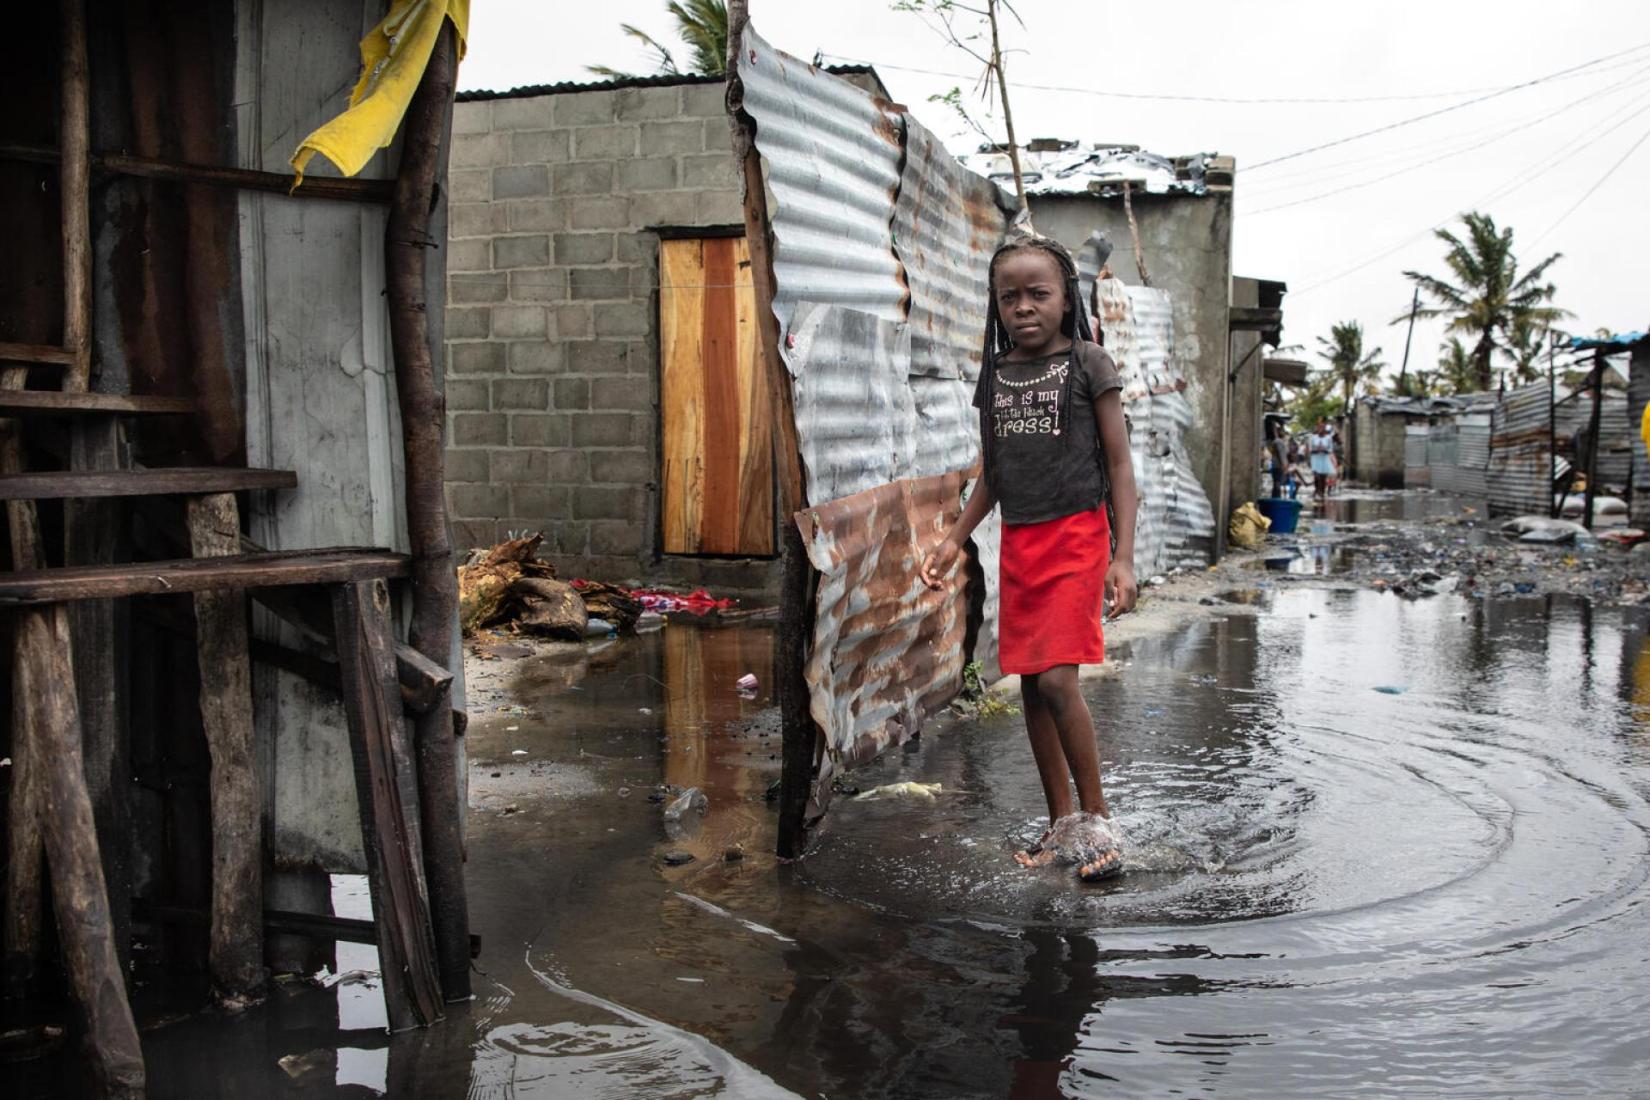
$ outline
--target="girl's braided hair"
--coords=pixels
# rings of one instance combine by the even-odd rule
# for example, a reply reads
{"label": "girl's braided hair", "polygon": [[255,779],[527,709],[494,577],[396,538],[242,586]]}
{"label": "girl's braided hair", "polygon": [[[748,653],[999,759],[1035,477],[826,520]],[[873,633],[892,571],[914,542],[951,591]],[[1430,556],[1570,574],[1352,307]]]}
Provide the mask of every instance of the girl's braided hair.
{"label": "girl's braided hair", "polygon": [[[1057,409],[1058,424],[1067,424],[1070,411],[1073,380],[1076,370],[1076,343],[1094,340],[1087,312],[1083,308],[1078,268],[1069,250],[1055,239],[1037,235],[1024,235],[1009,238],[991,257],[988,268],[988,304],[980,382],[982,393],[980,416],[984,470],[990,484],[994,477],[994,434],[990,420],[996,383],[995,370],[997,357],[1013,348],[1014,344],[999,317],[995,278],[996,267],[1003,256],[1020,251],[1036,252],[1052,257],[1061,274],[1066,306],[1060,331],[1073,341],[1073,362],[1066,374]],[[1067,432],[1068,445],[1073,433]],[[1102,461],[1102,476],[1106,467]]]}

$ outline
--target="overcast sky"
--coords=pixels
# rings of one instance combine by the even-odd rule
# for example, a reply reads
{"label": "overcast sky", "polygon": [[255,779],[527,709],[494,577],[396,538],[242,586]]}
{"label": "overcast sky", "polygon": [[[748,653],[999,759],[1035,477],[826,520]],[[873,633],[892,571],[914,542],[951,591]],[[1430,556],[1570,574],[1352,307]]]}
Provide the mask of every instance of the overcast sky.
{"label": "overcast sky", "polygon": [[[1236,157],[1235,273],[1286,281],[1285,340],[1314,350],[1332,322],[1358,319],[1396,372],[1405,328],[1388,324],[1410,306],[1406,267],[1446,275],[1431,228],[1475,208],[1512,227],[1524,265],[1557,250],[1565,255],[1550,270],[1572,331],[1650,328],[1650,222],[1643,197],[1650,159],[1650,7],[1641,0],[1580,0],[1565,7],[1525,0],[1402,0],[1356,5],[1315,0],[1189,0],[1150,6],[1017,0],[1026,27],[1009,26],[1009,81],[1019,138],[1044,136],[1135,144],[1165,154],[1216,152]],[[673,46],[676,40],[663,0],[610,0],[599,4],[477,0],[459,84],[465,90],[591,79],[586,64],[650,73],[653,60],[618,28],[631,22]],[[910,14],[895,12],[889,0],[751,0],[752,22],[769,42],[798,57],[874,63],[893,96],[960,151],[978,143],[928,97],[959,84],[968,92],[979,67]],[[1598,61],[1588,67],[1383,133],[1296,157],[1290,154]],[[1435,360],[1441,330],[1424,322],[1416,331],[1410,367],[1430,368]],[[1341,100],[1327,103],[1217,102],[1280,98]]]}

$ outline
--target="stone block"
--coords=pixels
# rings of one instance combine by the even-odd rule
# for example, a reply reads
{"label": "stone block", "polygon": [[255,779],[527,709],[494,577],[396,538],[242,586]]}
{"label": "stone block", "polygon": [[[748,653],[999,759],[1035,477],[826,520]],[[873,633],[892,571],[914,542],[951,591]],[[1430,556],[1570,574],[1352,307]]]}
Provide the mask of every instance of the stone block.
{"label": "stone block", "polygon": [[549,195],[549,168],[541,163],[500,167],[493,169],[492,196],[495,201],[511,199],[540,197]]}
{"label": "stone block", "polygon": [[467,274],[455,273],[449,275],[448,284],[449,301],[456,304],[477,303],[490,303],[504,301],[508,293],[508,283],[505,274]]}
{"label": "stone block", "polygon": [[619,89],[616,94],[616,117],[621,121],[636,121],[675,118],[680,112],[679,88],[671,86],[661,87]]}
{"label": "stone block", "polygon": [[644,492],[639,486],[584,486],[574,488],[571,494],[570,513],[575,520],[639,520],[643,514]]}
{"label": "stone block", "polygon": [[621,303],[601,303],[593,306],[593,321],[596,336],[638,337],[648,335],[652,329],[654,311],[650,302],[643,300],[634,300]]}
{"label": "stone block", "polygon": [[652,384],[639,382],[633,375],[619,376],[604,376],[591,379],[590,408],[600,410],[651,413],[656,406]]}
{"label": "stone block", "polygon": [[554,517],[563,517],[567,514],[569,503],[569,489],[564,485],[555,485],[515,483],[509,486],[513,516],[527,518],[531,521],[524,525],[533,530],[540,530]]}
{"label": "stone block", "polygon": [[496,208],[504,211],[509,232],[555,231],[565,228],[568,211],[566,201],[543,199],[496,204]]}
{"label": "stone block", "polygon": [[640,127],[639,150],[643,156],[663,156],[699,153],[703,151],[704,123],[697,120],[669,120],[643,123]]}
{"label": "stone block", "polygon": [[456,168],[491,168],[512,163],[512,148],[510,135],[506,133],[487,133],[454,134],[451,142],[450,165]]}
{"label": "stone block", "polygon": [[633,192],[665,191],[675,188],[678,184],[677,157],[644,157],[620,161],[614,166],[613,187],[620,191]]}
{"label": "stone block", "polygon": [[447,267],[449,272],[484,272],[492,269],[490,242],[487,238],[467,238],[447,241]]}
{"label": "stone block", "polygon": [[625,350],[626,370],[632,375],[654,373],[657,365],[656,348],[652,342],[633,342],[627,344]]}
{"label": "stone block", "polygon": [[452,131],[454,135],[480,133],[486,133],[490,128],[490,103],[485,101],[473,101],[454,104],[452,123]]}
{"label": "stone block", "polygon": [[487,480],[488,474],[487,451],[478,449],[450,449],[445,452],[444,468],[446,482],[483,482]]}
{"label": "stone block", "polygon": [[543,267],[549,263],[549,239],[547,235],[539,234],[495,238],[492,242],[493,248],[493,265],[496,270],[505,270],[516,268]]}
{"label": "stone block", "polygon": [[574,416],[572,420],[572,442],[575,447],[625,447],[631,444],[631,432],[630,415],[621,413],[596,413],[592,412]]}
{"label": "stone block", "polygon": [[696,224],[707,226],[744,226],[744,210],[741,196],[737,191],[707,190],[697,194]]}
{"label": "stone block", "polygon": [[611,90],[597,90],[554,96],[554,118],[556,126],[583,126],[613,122],[615,115],[615,92]]}
{"label": "stone block", "polygon": [[589,480],[590,464],[590,457],[585,451],[575,448],[562,448],[547,452],[547,480],[552,483],[561,484],[585,483]]}
{"label": "stone block", "polygon": [[571,417],[561,414],[537,413],[520,413],[509,416],[510,446],[563,447],[571,444]]}
{"label": "stone block", "polygon": [[497,306],[492,311],[492,334],[499,339],[515,339],[547,336],[548,331],[546,310],[544,306]]}
{"label": "stone block", "polygon": [[466,518],[501,517],[507,515],[510,504],[508,490],[505,486],[482,483],[448,484],[448,499],[453,512],[457,515]]}
{"label": "stone block", "polygon": [[455,378],[445,380],[444,393],[447,410],[454,412],[483,412],[491,410],[489,382],[483,380]]}
{"label": "stone block", "polygon": [[594,451],[589,454],[590,475],[589,480],[594,483],[648,484],[654,476],[653,458],[647,451],[637,450]]}
{"label": "stone block", "polygon": [[560,339],[585,339],[591,337],[594,331],[591,305],[583,303],[572,303],[551,307],[554,334]]}
{"label": "stone block", "polygon": [[518,164],[557,164],[566,162],[570,157],[570,131],[562,129],[518,132],[511,135],[512,146],[512,162]]}
{"label": "stone block", "polygon": [[509,428],[507,416],[498,413],[457,414],[453,416],[453,442],[459,446],[505,445],[508,441]]}
{"label": "stone block", "polygon": [[561,268],[525,268],[509,272],[509,295],[512,300],[520,302],[556,302],[566,299],[566,270]]}
{"label": "stone block", "polygon": [[553,251],[555,263],[563,265],[598,264],[611,262],[614,250],[614,234],[609,232],[590,233],[558,233],[553,240]]}
{"label": "stone block", "polygon": [[505,369],[505,345],[489,342],[466,342],[449,344],[449,370],[454,374],[502,374]]}
{"label": "stone block", "polygon": [[623,229],[631,227],[628,196],[602,195],[598,196],[578,196],[569,200],[568,227],[574,230],[607,229]]}
{"label": "stone block", "polygon": [[595,521],[590,524],[590,552],[594,555],[633,556],[642,554],[645,535],[643,527],[638,523],[623,521]]}
{"label": "stone block", "polygon": [[489,320],[490,311],[484,308],[467,308],[449,307],[445,312],[445,336],[449,341],[466,339],[487,338],[490,329]]}
{"label": "stone block", "polygon": [[[497,541],[495,524],[489,520],[453,520],[450,526],[452,542],[455,548],[461,552],[476,548],[494,546]],[[449,513],[457,512],[451,499],[454,486],[448,486]]]}
{"label": "stone block", "polygon": [[[620,233],[615,235],[615,259],[621,263],[639,264],[653,271],[657,266],[658,239],[653,233]],[[638,202],[650,202],[668,197],[668,193],[655,193],[638,197]],[[665,219],[657,219],[650,224],[666,224]],[[690,202],[689,207],[690,214],[692,208]]]}
{"label": "stone block", "polygon": [[702,124],[703,134],[703,152],[726,152],[732,157],[732,133],[728,117],[725,114],[719,117],[706,119]]}
{"label": "stone block", "polygon": [[558,373],[564,370],[566,359],[565,345],[559,342],[541,341],[521,341],[508,344],[507,362],[510,374],[539,375]]}
{"label": "stone block", "polygon": [[569,373],[593,375],[625,375],[629,370],[629,345],[623,342],[597,339],[561,345],[567,349],[567,368]]}
{"label": "stone block", "polygon": [[449,171],[448,182],[449,199],[454,203],[465,202],[487,202],[491,200],[491,169],[460,169],[455,167]]}
{"label": "stone block", "polygon": [[726,87],[722,81],[682,86],[681,90],[681,114],[686,118],[695,116],[725,120],[726,116],[726,107],[725,103]]}
{"label": "stone block", "polygon": [[614,190],[614,164],[610,161],[592,161],[556,165],[552,174],[552,184],[555,195],[604,195]]}
{"label": "stone block", "polygon": [[553,407],[558,411],[574,412],[588,410],[590,406],[590,380],[583,377],[556,378],[552,396]]}
{"label": "stone block", "polygon": [[560,519],[552,522],[546,532],[546,542],[551,553],[582,559],[588,554],[589,522]]}
{"label": "stone block", "polygon": [[627,158],[637,155],[640,129],[637,125],[620,125],[584,127],[573,131],[572,159],[579,161]]}
{"label": "stone block", "polygon": [[568,269],[569,285],[569,297],[574,300],[604,300],[627,299],[631,296],[631,274],[634,269],[628,267],[609,266],[605,267],[576,267]]}
{"label": "stone block", "polygon": [[507,378],[493,380],[491,394],[492,408],[500,410],[543,411],[549,409],[549,380],[542,378]]}
{"label": "stone block", "polygon": [[503,232],[507,229],[506,205],[487,203],[453,203],[449,209],[449,238],[483,237]]}
{"label": "stone block", "polygon": [[712,152],[694,156],[684,156],[681,161],[681,183],[684,188],[736,190],[739,185],[739,179],[731,152]]}
{"label": "stone block", "polygon": [[552,97],[543,95],[491,100],[491,130],[541,130],[552,126],[553,108]]}
{"label": "stone block", "polygon": [[522,448],[507,448],[489,451],[489,481],[495,484],[526,483],[544,483],[547,479],[548,453],[542,450]]}
{"label": "stone block", "polygon": [[634,224],[642,226],[680,226],[697,224],[697,210],[696,195],[687,191],[659,191],[637,194],[632,198],[630,214]]}

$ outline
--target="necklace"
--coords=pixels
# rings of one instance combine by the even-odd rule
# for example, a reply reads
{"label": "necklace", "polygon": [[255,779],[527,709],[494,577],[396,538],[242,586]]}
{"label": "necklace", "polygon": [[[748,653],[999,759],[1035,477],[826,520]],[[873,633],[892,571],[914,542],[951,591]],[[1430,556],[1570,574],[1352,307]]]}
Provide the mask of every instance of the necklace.
{"label": "necklace", "polygon": [[1017,389],[1024,389],[1058,379],[1063,380],[1069,369],[1069,362],[1063,362],[1056,365],[1052,365],[1042,374],[1036,377],[1021,381],[1015,381],[1002,376],[1000,365],[998,380],[1003,385]]}

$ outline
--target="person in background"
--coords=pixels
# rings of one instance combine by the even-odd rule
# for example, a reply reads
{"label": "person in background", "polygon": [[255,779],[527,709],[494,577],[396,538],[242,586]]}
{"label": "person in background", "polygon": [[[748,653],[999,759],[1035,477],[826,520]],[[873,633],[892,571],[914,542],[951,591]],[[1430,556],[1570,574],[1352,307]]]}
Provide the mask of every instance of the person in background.
{"label": "person in background", "polygon": [[1267,433],[1267,444],[1271,463],[1272,481],[1272,497],[1281,498],[1286,496],[1285,488],[1290,467],[1287,451],[1287,434],[1282,420],[1270,417],[1266,419]]}
{"label": "person in background", "polygon": [[1334,475],[1334,437],[1325,418],[1319,416],[1314,429],[1307,439],[1307,447],[1310,467],[1313,477],[1313,500],[1321,502],[1326,500],[1330,482]]}

